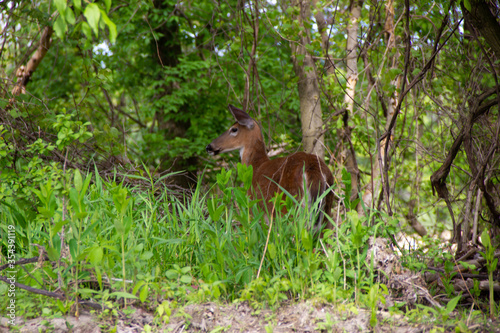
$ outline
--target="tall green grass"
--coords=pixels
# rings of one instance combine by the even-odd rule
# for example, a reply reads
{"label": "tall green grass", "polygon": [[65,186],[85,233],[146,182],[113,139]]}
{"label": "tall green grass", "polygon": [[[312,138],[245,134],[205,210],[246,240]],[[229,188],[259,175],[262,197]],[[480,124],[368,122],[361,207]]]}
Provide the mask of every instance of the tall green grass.
{"label": "tall green grass", "polygon": [[[368,255],[368,240],[374,229],[354,213],[340,214],[334,230],[325,231],[321,239],[310,229],[311,211],[317,209],[319,202],[310,207],[290,197],[275,198],[277,215],[267,223],[256,202],[249,198],[247,191],[251,184],[252,170],[239,164],[236,181],[231,171],[222,170],[217,176],[216,184],[209,186],[199,183],[190,195],[179,195],[148,174],[128,176],[141,182],[141,187],[130,187],[114,181],[106,181],[96,173],[83,176],[76,170],[62,187],[47,181],[33,191],[37,202],[28,209],[19,207],[15,197],[5,198],[0,203],[0,211],[3,260],[6,254],[6,235],[8,225],[15,225],[17,259],[40,255],[43,248],[52,263],[46,262],[40,267],[35,265],[27,266],[27,271],[18,268],[17,281],[40,289],[64,291],[73,302],[83,298],[103,302],[115,299],[138,299],[143,302],[154,303],[164,298],[175,299],[182,302],[216,300],[226,301],[247,300],[254,306],[276,305],[285,300],[296,300],[313,297],[330,302],[361,298],[368,294],[373,282]],[[349,207],[348,196],[340,194],[344,206]],[[287,214],[280,214],[282,205],[287,206]]]}

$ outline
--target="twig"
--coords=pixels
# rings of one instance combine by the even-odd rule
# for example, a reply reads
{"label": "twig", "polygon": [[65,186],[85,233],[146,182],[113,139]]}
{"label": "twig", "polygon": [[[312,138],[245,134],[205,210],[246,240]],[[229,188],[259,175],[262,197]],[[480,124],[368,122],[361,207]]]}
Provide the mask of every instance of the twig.
{"label": "twig", "polygon": [[[28,286],[17,282],[13,282],[14,285],[19,288],[30,292],[62,300],[66,300],[65,294],[53,292]],[[0,271],[3,271],[11,265],[22,265],[39,262],[41,257],[34,257],[32,258],[24,258],[17,261],[12,264],[5,264],[0,267]],[[94,302],[83,300],[79,300],[78,304],[82,305],[86,305],[99,310],[108,309],[108,307],[99,304]],[[10,284],[13,283],[7,277],[0,275],[0,281]],[[44,255],[41,259],[43,261],[49,261],[48,255]]]}
{"label": "twig", "polygon": [[276,202],[274,202],[270,217],[270,222],[267,236],[264,250],[262,256],[258,271],[257,275],[257,279],[259,278],[261,269],[263,264],[264,259],[266,254],[272,228],[273,222],[273,215],[275,210],[275,206]]}
{"label": "twig", "polygon": [[[411,47],[410,35],[407,36],[407,44],[405,56],[405,67],[402,84],[402,91],[403,91],[399,97],[392,119],[385,133],[376,141],[379,149],[383,140],[390,139],[390,136],[394,128],[401,109],[402,101],[415,85],[423,79],[425,75],[432,67],[435,58],[450,38],[461,23],[463,18],[456,23],[451,32],[443,43],[437,48],[435,50],[419,74],[418,74],[405,89],[406,77],[407,77]],[[389,167],[387,158],[389,146],[388,143],[385,147],[384,162],[379,153],[379,162],[382,172],[381,172],[383,191],[386,201],[389,216],[392,216],[392,210],[388,199],[389,193],[388,171]],[[407,20],[405,29],[409,32],[409,0],[405,0]]]}
{"label": "twig", "polygon": [[[66,299],[64,295],[64,294],[57,293],[35,288],[16,282],[12,283],[18,288],[26,290],[30,292],[55,298],[63,300]],[[3,276],[0,275],[0,280],[5,282],[6,283],[11,284],[11,282],[7,277]]]}
{"label": "twig", "polygon": [[463,261],[467,259],[477,252],[477,249],[476,248],[472,248],[472,249],[468,251],[468,252],[458,259],[457,258],[457,262],[459,261]]}
{"label": "twig", "polygon": [[[31,258],[27,258],[29,259],[23,258],[17,261],[12,264],[5,264],[1,266],[0,267],[0,271],[2,271],[11,265],[24,265],[26,264],[38,262],[40,259],[40,257],[35,257]],[[46,254],[43,258],[42,256],[42,261],[48,261],[49,259],[47,255]]]}

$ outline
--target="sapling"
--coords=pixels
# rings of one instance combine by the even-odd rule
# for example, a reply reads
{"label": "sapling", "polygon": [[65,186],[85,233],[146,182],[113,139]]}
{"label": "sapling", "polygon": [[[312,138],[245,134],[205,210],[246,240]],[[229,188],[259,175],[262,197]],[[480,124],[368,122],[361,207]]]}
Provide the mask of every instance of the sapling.
{"label": "sapling", "polygon": [[485,229],[481,235],[481,241],[485,249],[485,252],[480,252],[482,256],[486,259],[486,265],[488,272],[489,289],[490,311],[490,317],[492,320],[495,316],[494,288],[493,281],[493,273],[497,266],[498,262],[498,258],[495,258],[495,249],[492,244],[487,230]]}

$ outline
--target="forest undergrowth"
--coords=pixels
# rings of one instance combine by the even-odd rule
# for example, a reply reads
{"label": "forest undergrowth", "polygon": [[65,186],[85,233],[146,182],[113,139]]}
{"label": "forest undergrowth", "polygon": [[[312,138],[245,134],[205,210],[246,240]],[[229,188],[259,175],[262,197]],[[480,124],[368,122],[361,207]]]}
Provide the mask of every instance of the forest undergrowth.
{"label": "forest undergrowth", "polygon": [[[171,321],[171,316],[191,304],[230,304],[245,303],[254,311],[271,310],[306,301],[334,306],[340,313],[363,309],[368,310],[370,327],[380,325],[380,312],[402,315],[411,322],[434,325],[443,331],[455,326],[463,333],[479,322],[487,326],[489,314],[498,315],[494,288],[481,288],[479,269],[470,264],[466,267],[476,278],[471,286],[458,291],[454,278],[464,274],[465,260],[457,263],[449,250],[441,247],[441,240],[424,239],[425,246],[413,249],[399,248],[394,241],[400,228],[399,221],[380,212],[359,213],[353,209],[359,203],[349,201],[350,175],[344,170],[341,187],[331,189],[339,198],[332,221],[335,227],[319,235],[312,232],[309,225],[310,213],[318,210],[318,203],[310,207],[287,196],[274,198],[276,207],[286,206],[288,213],[276,215],[267,225],[263,213],[247,195],[253,170],[239,163],[236,178],[231,170],[221,169],[213,186],[199,184],[190,195],[178,193],[163,184],[172,174],[156,179],[148,171],[126,176],[128,183],[102,179],[97,171],[84,175],[79,170],[53,170],[48,180],[23,189],[24,197],[9,195],[7,190],[22,187],[20,182],[3,183],[0,210],[2,240],[1,295],[8,295],[11,282],[7,277],[15,276],[15,315],[26,319],[42,317],[51,318],[94,311],[107,320],[109,328],[118,317],[130,315],[139,307],[155,315],[147,328],[154,331]],[[484,233],[482,238],[485,249],[481,253],[485,274],[493,276],[498,255]],[[425,284],[425,274],[435,274],[434,283]],[[8,315],[9,302],[1,302],[0,311]],[[8,256],[13,251],[15,260]]]}

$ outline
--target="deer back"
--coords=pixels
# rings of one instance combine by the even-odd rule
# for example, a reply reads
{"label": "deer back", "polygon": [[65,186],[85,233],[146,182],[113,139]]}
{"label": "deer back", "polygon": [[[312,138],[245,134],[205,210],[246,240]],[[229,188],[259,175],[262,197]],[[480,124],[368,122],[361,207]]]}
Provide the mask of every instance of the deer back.
{"label": "deer back", "polygon": [[[274,159],[261,164],[258,168],[254,170],[252,197],[262,199],[262,204],[266,204],[267,212],[272,212],[273,209],[271,200],[276,193],[282,192],[282,189],[299,199],[306,198],[310,207],[321,194],[333,185],[333,176],[326,164],[315,155],[302,152],[298,152],[287,156]],[[328,214],[330,214],[333,200],[333,194],[330,190],[323,201],[322,209]]]}

